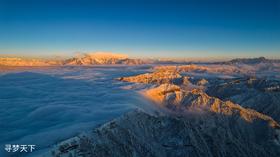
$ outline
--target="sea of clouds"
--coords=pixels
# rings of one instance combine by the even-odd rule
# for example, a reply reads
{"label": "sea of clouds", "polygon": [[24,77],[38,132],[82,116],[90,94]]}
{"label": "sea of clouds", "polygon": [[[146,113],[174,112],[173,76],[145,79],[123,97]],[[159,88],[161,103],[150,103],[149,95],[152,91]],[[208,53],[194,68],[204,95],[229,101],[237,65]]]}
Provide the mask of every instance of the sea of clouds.
{"label": "sea of clouds", "polygon": [[[1,73],[0,76],[0,148],[0,156],[6,156],[4,148],[5,144],[35,144],[37,150],[45,151],[51,146],[59,142],[83,132],[89,131],[99,125],[118,117],[124,113],[139,108],[148,111],[152,111],[156,110],[150,102],[144,98],[135,90],[128,90],[139,86],[132,83],[127,83],[119,81],[115,78],[135,75],[150,72],[153,68],[149,66],[110,66],[78,67],[72,67],[27,68],[23,70]],[[240,76],[234,74],[230,75],[226,73],[210,73],[190,72],[183,75],[205,78],[209,79],[214,78],[221,78],[225,79]],[[265,68],[265,70],[257,71],[257,75],[278,79],[279,75],[274,73],[275,70]],[[249,68],[239,67],[244,70]]]}
{"label": "sea of clouds", "polygon": [[126,84],[117,80],[114,78],[146,72],[149,68],[144,67],[60,67],[56,68],[49,68],[25,70],[24,72],[13,72],[0,75],[0,134],[1,154],[5,153],[4,148],[4,144],[35,144],[37,149],[43,150],[56,143],[80,133],[90,130],[101,124],[119,116],[125,112],[138,108],[145,108],[150,105],[148,101],[144,99],[137,93],[130,90],[126,90],[120,87]]}

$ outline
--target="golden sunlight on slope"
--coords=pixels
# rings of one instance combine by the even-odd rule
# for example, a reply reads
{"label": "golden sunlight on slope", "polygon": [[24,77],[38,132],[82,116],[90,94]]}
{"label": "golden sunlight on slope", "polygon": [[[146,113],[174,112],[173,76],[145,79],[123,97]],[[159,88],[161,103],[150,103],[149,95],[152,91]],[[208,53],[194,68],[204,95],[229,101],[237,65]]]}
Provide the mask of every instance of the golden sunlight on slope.
{"label": "golden sunlight on slope", "polygon": [[270,117],[251,109],[247,109],[237,104],[235,104],[230,101],[223,101],[217,98],[209,96],[204,92],[198,89],[194,89],[189,91],[181,89],[179,86],[171,84],[163,84],[156,87],[143,91],[142,94],[149,99],[153,101],[162,107],[165,107],[174,111],[179,112],[177,113],[188,111],[208,111],[224,115],[232,115],[230,116],[236,115],[244,120],[248,122],[252,122],[256,120],[266,121],[271,127],[276,128],[280,128],[280,125]]}

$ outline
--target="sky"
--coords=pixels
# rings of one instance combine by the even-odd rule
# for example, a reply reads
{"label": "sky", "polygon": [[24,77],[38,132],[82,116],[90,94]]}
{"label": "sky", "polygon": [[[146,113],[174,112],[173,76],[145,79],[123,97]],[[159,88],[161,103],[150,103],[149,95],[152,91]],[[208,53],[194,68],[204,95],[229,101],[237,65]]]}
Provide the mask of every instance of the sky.
{"label": "sky", "polygon": [[262,56],[273,58],[280,58],[280,0],[186,0],[182,1],[174,0],[167,1],[163,0],[153,1],[138,0],[124,1],[120,0],[111,1],[103,0],[97,1],[93,0],[89,1],[83,0],[47,0],[0,0],[0,55],[43,56],[70,56],[80,52],[92,52],[99,51],[123,53],[133,57],[147,57],[212,58],[257,57]]}

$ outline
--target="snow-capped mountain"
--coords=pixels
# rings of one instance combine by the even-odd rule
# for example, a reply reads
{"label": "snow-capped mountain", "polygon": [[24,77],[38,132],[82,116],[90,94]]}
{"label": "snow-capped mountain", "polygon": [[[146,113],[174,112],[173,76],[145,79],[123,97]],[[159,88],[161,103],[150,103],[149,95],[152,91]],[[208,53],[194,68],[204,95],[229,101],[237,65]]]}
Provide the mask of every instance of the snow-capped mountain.
{"label": "snow-capped mountain", "polygon": [[142,64],[145,62],[139,59],[131,59],[126,55],[122,54],[104,53],[100,52],[98,53],[94,53],[84,54],[80,56],[65,60],[64,63],[64,65],[107,65],[105,64],[111,65],[120,64],[131,65],[135,65]]}
{"label": "snow-capped mountain", "polygon": [[77,66],[86,65],[84,66],[93,65],[113,65],[117,64],[128,65],[135,65],[146,64],[150,62],[139,59],[136,59],[128,58],[128,56],[123,54],[119,54],[100,52],[96,52],[98,53],[92,53],[84,54],[68,59],[63,60],[63,59],[58,60],[54,60],[48,59],[50,60],[39,59],[19,58],[12,58],[6,57],[0,58],[0,66]]}

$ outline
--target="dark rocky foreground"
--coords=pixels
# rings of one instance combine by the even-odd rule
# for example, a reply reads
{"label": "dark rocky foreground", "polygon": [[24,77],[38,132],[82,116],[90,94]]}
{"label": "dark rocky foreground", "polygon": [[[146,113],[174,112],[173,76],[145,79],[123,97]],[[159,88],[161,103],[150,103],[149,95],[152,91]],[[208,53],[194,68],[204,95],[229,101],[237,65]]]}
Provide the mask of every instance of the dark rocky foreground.
{"label": "dark rocky foreground", "polygon": [[51,153],[54,156],[71,156],[106,157],[110,156],[119,157],[130,157],[134,156],[145,157],[196,157],[203,157],[207,156],[212,157],[244,157],[248,156],[253,157],[276,157],[280,155],[279,134],[279,129],[277,134],[275,129],[267,125],[262,121],[258,121],[253,123],[249,123],[236,117],[214,114],[193,114],[187,117],[161,116],[156,116],[147,114],[141,111],[134,111],[104,125],[94,130],[92,133],[71,139],[64,143],[58,146],[58,148]]}

